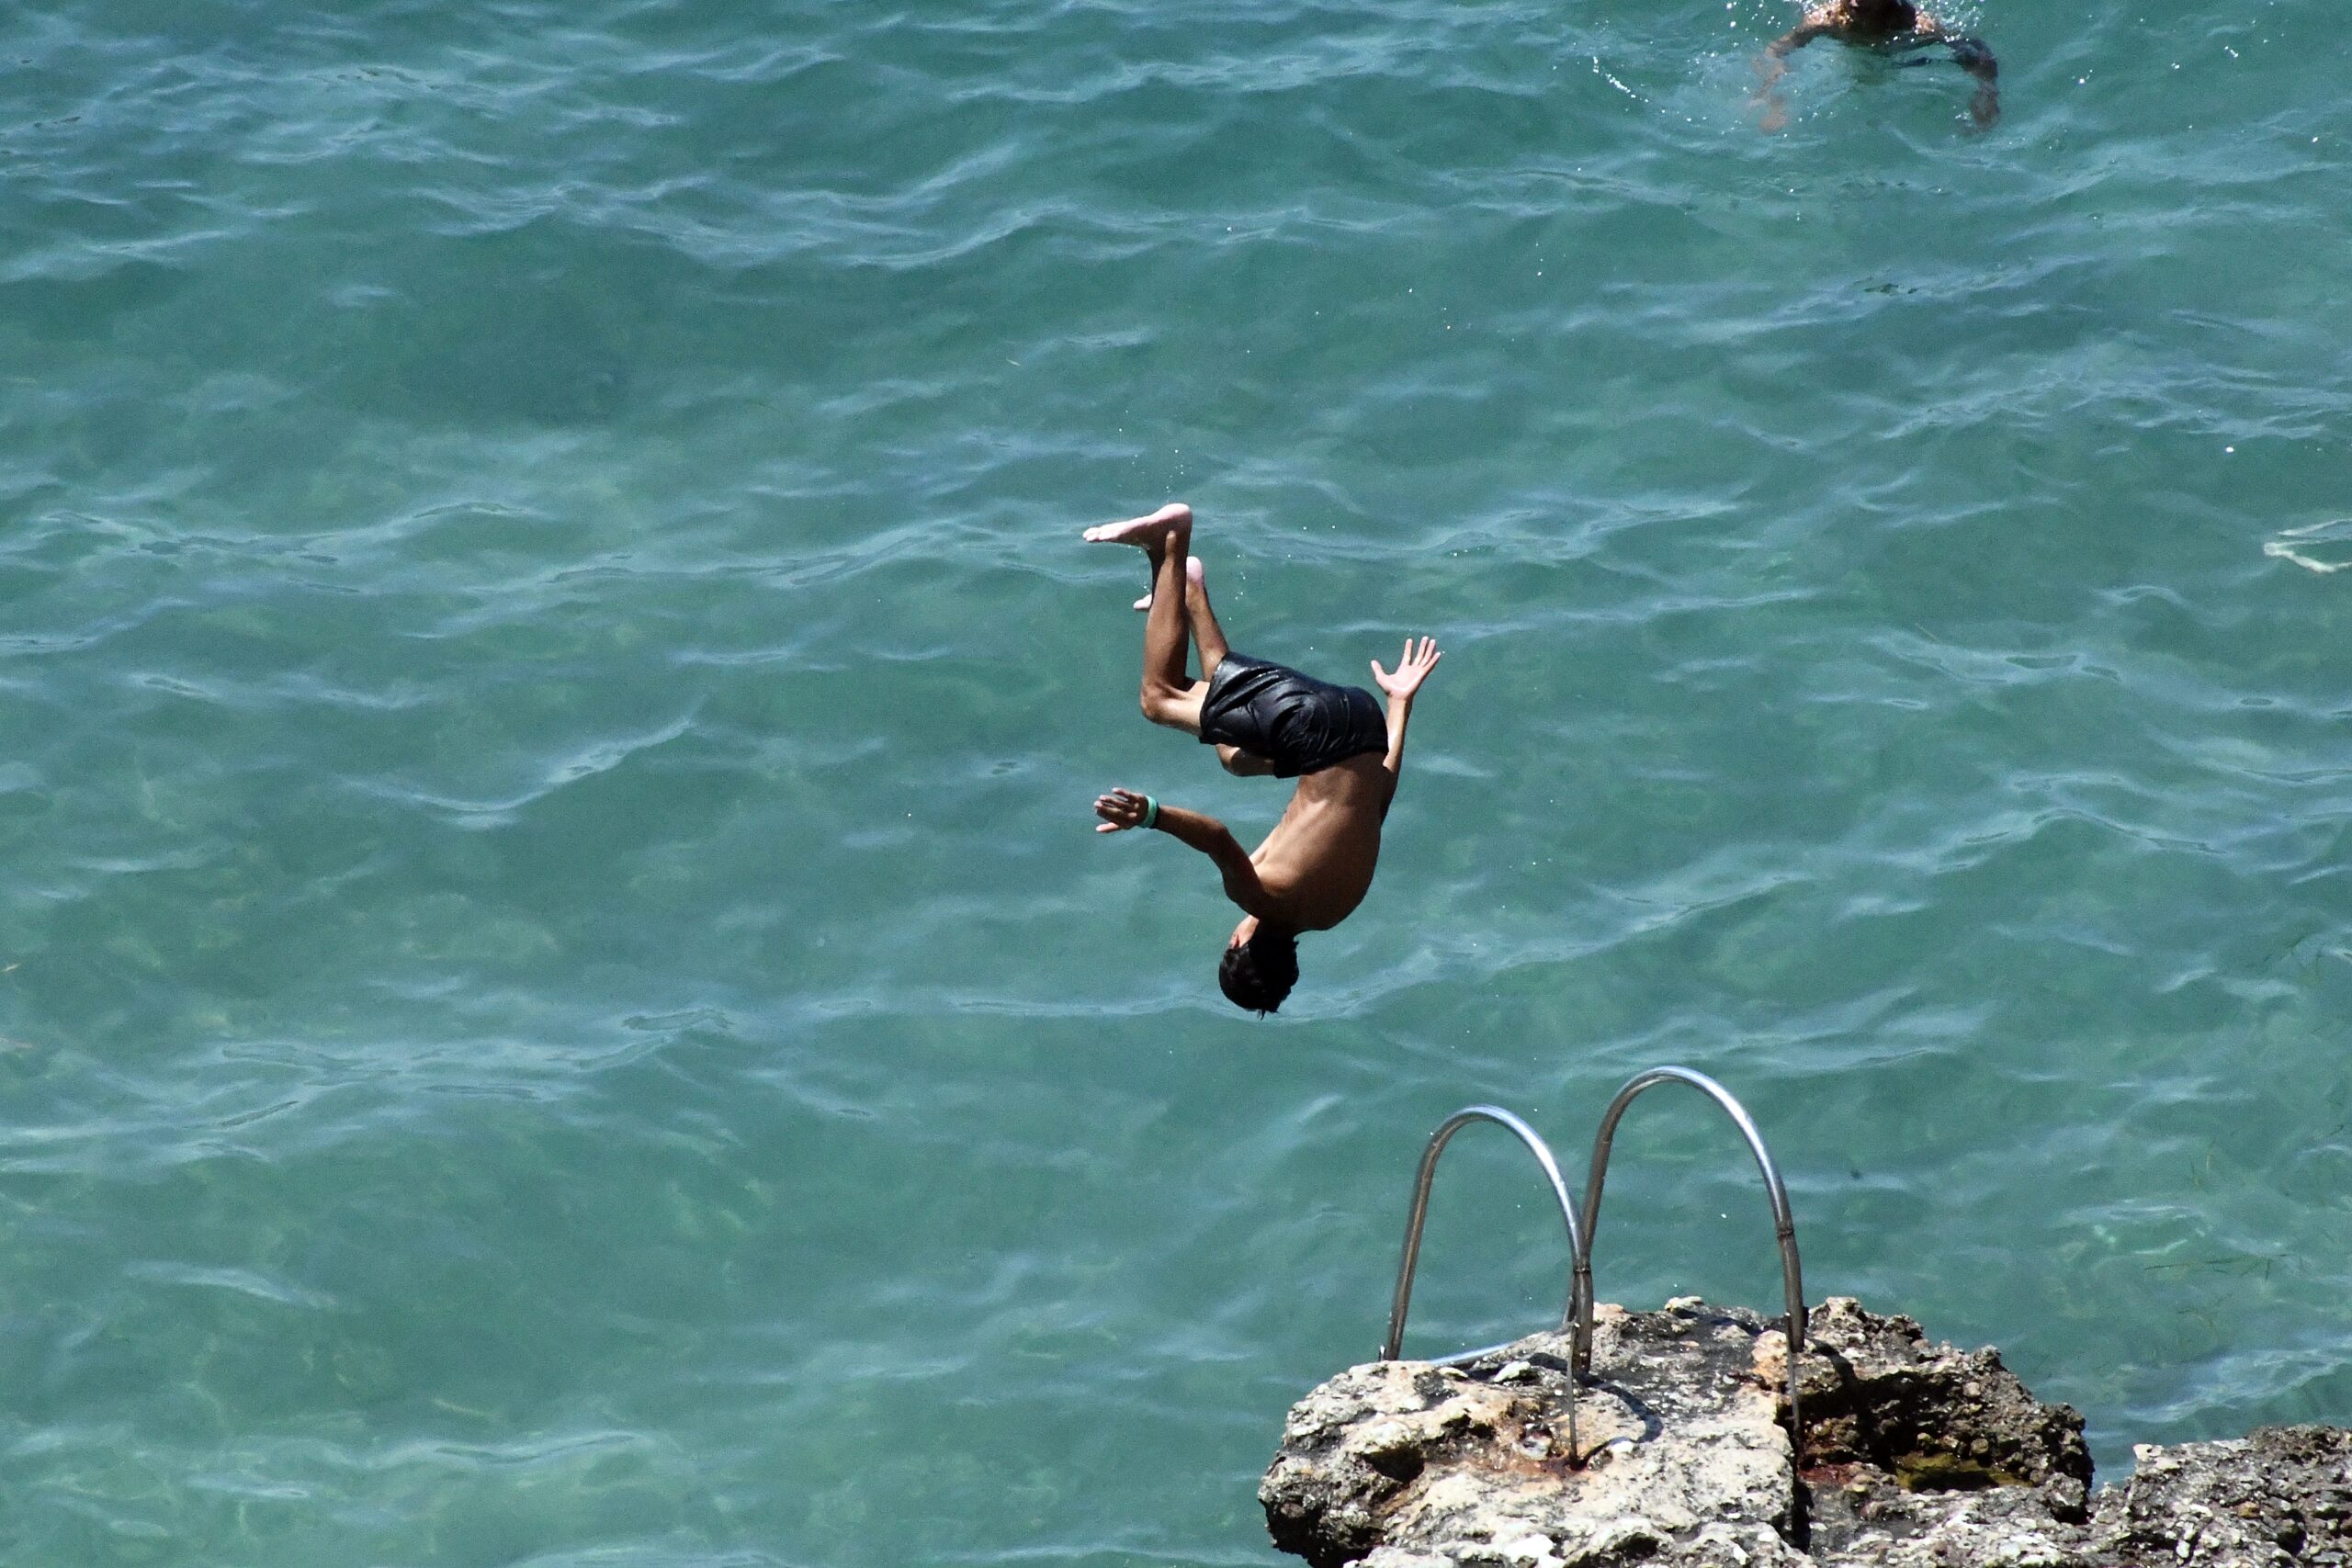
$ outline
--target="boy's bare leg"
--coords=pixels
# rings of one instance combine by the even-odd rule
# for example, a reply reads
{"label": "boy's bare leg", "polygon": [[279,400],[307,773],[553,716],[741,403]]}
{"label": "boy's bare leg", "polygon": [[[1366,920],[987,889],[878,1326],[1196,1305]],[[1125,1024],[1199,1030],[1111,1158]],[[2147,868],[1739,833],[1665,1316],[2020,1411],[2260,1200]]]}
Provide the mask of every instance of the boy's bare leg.
{"label": "boy's bare leg", "polygon": [[1204,569],[1199,557],[1189,557],[1186,562],[1186,606],[1193,640],[1198,650],[1203,681],[1212,678],[1230,649],[1211,606],[1204,581]]}
{"label": "boy's bare leg", "polygon": [[1090,542],[1125,543],[1144,548],[1151,559],[1153,592],[1145,627],[1140,701],[1144,716],[1153,722],[1198,735],[1200,704],[1207,687],[1188,676],[1189,627],[1186,611],[1185,570],[1192,522],[1190,507],[1173,503],[1148,516],[1088,529],[1083,536]]}
{"label": "boy's bare leg", "polygon": [[[1188,616],[1194,643],[1198,647],[1204,682],[1212,678],[1229,652],[1229,647],[1208,599],[1203,565],[1198,557],[1191,557],[1186,563]],[[1230,744],[1219,743],[1216,748],[1221,762],[1228,772],[1244,776],[1267,776],[1274,773],[1272,761]]]}

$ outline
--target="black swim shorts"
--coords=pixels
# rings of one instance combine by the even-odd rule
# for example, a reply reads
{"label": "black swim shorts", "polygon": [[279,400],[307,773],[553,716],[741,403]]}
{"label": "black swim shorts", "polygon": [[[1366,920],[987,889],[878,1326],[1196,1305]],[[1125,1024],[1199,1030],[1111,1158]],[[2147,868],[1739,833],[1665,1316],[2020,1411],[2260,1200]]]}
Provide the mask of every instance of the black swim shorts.
{"label": "black swim shorts", "polygon": [[1378,701],[1363,689],[1331,685],[1280,665],[1229,651],[1214,672],[1200,714],[1200,739],[1204,743],[1231,745],[1271,761],[1276,777],[1292,777],[1317,772],[1366,752],[1385,752],[1388,742],[1385,716]]}

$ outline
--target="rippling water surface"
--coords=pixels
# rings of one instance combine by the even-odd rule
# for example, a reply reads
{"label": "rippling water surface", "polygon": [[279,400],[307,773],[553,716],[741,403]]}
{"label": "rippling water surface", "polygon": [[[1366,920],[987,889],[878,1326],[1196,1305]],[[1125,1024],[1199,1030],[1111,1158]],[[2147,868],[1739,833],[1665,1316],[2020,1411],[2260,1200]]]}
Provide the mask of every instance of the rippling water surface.
{"label": "rippling water surface", "polygon": [[[1790,1174],[1812,1286],[1909,1310],[2084,1409],[2110,1476],[2132,1444],[2352,1416],[2348,575],[2346,34],[2324,0],[1975,7],[2003,65],[2003,122],[1968,135],[1963,78],[1815,47],[1796,58],[1784,134],[1758,131],[1752,59],[1793,13],[1764,0],[1605,8],[1431,0],[739,5],[60,0],[0,20],[0,1556],[28,1563],[647,1564],[1271,1563],[1250,1492],[1292,1396],[1375,1345],[1413,1156],[1440,1116],[1478,1098],[1522,1110],[1575,1157],[1619,1081],[1662,1059],[1714,1072],[1748,1100]],[[1091,795],[1122,782],[1265,828],[1283,797],[1135,714],[1139,557],[1078,546],[1078,528],[1182,497],[1238,644],[1348,679],[1412,630],[1443,638],[1378,886],[1272,1021],[1236,1014],[1210,976],[1230,910],[1178,845],[1088,832]],[[1728,1130],[1660,1097],[1628,1122],[1598,1269],[1605,1298],[1775,1299],[1764,1212]],[[1517,1151],[1473,1135],[1439,1190],[1413,1344],[1445,1350],[1555,1313],[1565,1267]]]}

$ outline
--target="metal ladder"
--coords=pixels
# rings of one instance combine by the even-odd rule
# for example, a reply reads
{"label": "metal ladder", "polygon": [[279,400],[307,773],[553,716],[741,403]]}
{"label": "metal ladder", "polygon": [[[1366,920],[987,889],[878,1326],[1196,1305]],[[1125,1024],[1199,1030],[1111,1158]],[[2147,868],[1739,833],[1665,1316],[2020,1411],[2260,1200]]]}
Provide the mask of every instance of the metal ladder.
{"label": "metal ladder", "polygon": [[[1536,1158],[1561,1213],[1571,1254],[1571,1280],[1560,1328],[1572,1334],[1568,1445],[1571,1467],[1584,1464],[1577,1441],[1575,1387],[1589,1379],[1594,1306],[1590,1253],[1616,1128],[1631,1103],[1647,1089],[1666,1082],[1682,1082],[1710,1098],[1729,1116],[1747,1142],[1767,1189],[1781,1261],[1787,1317],[1787,1369],[1792,1455],[1801,1469],[1804,1429],[1799,1401],[1799,1365],[1806,1323],[1800,1259],[1784,1182],[1752,1117],[1731,1093],[1706,1075],[1679,1066],[1658,1066],[1635,1075],[1611,1099],[1594,1141],[1580,1219],[1549,1146],[1522,1119],[1498,1107],[1474,1104],[1453,1114],[1432,1134],[1419,1162],[1381,1360],[1398,1360],[1430,1189],[1440,1157],[1455,1134],[1473,1122],[1491,1122],[1513,1133]],[[1497,1346],[1440,1358],[1437,1365],[1468,1362],[1503,1348]]]}
{"label": "metal ladder", "polygon": [[[1487,1105],[1472,1105],[1455,1112],[1439,1126],[1426,1145],[1418,1168],[1401,1260],[1392,1299],[1387,1332],[1380,1359],[1388,1362],[1399,1359],[1430,1193],[1439,1160],[1453,1135],[1471,1122],[1485,1121],[1507,1128],[1526,1146],[1540,1166],[1556,1204],[1566,1235],[1572,1268],[1571,1283],[1562,1318],[1563,1331],[1574,1321],[1577,1304],[1576,1269],[1586,1255],[1577,1214],[1555,1159],[1546,1143],[1528,1123],[1509,1111]],[[1568,1447],[1571,1463],[1579,1463],[1574,1388],[1578,1371],[1572,1367],[1568,1417]],[[1439,1366],[1466,1362],[1503,1347],[1499,1345],[1440,1358]]]}

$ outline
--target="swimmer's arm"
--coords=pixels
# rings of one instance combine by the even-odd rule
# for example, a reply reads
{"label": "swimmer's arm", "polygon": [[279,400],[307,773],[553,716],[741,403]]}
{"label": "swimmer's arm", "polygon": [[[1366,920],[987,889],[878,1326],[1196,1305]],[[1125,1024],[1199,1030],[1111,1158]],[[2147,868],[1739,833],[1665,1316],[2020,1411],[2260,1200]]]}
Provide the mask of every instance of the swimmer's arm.
{"label": "swimmer's arm", "polygon": [[1386,721],[1388,746],[1382,763],[1385,781],[1385,792],[1382,804],[1382,814],[1384,821],[1400,780],[1407,729],[1410,716],[1411,698],[1392,695],[1387,704]]}
{"label": "swimmer's arm", "polygon": [[1786,109],[1774,89],[1788,69],[1787,56],[1817,38],[1833,35],[1834,27],[1808,20],[1770,44],[1755,64],[1758,81],[1752,101],[1764,107],[1761,129],[1769,132],[1778,131],[1785,126]]}
{"label": "swimmer's arm", "polygon": [[[1191,809],[1160,804],[1154,827],[1206,855],[1219,871],[1227,896],[1246,913],[1266,919],[1278,914],[1274,901],[1264,887],[1249,855],[1220,820]],[[1115,789],[1098,798],[1095,808],[1102,821],[1096,830],[1108,832],[1140,828],[1148,810],[1146,797],[1133,791]]]}
{"label": "swimmer's arm", "polygon": [[1998,63],[1990,47],[1980,38],[1954,33],[1939,18],[1921,13],[1910,39],[1902,47],[1906,50],[1941,46],[1948,50],[1954,63],[1989,87],[1997,83]]}
{"label": "swimmer's arm", "polygon": [[[1398,666],[1393,674],[1373,660],[1372,671],[1376,682],[1388,695],[1386,719],[1389,744],[1382,764],[1387,775],[1388,801],[1392,801],[1401,772],[1406,736],[1413,701],[1420,685],[1442,657],[1432,638],[1423,637],[1417,650],[1412,638],[1407,638]],[[1384,800],[1384,816],[1388,802]]]}
{"label": "swimmer's arm", "polygon": [[1785,60],[1786,56],[1818,38],[1829,36],[1837,30],[1833,26],[1807,20],[1767,46],[1765,52],[1767,59],[1777,63]]}
{"label": "swimmer's arm", "polygon": [[1265,888],[1250,856],[1222,822],[1203,813],[1162,806],[1156,827],[1207,856],[1217,867],[1227,897],[1246,913],[1264,919],[1277,915],[1276,902]]}
{"label": "swimmer's arm", "polygon": [[1939,29],[1939,40],[1947,47],[1954,62],[1979,82],[1971,100],[1970,112],[1978,130],[1989,129],[1999,118],[1997,92],[1998,66],[1993,52],[1980,38],[1953,36]]}

